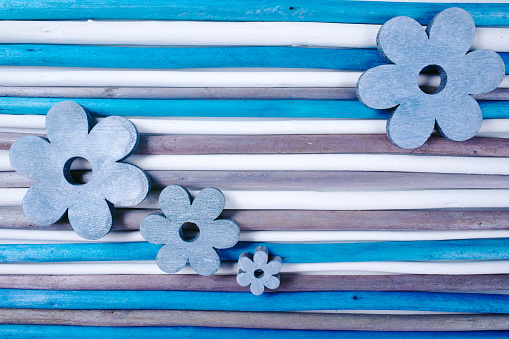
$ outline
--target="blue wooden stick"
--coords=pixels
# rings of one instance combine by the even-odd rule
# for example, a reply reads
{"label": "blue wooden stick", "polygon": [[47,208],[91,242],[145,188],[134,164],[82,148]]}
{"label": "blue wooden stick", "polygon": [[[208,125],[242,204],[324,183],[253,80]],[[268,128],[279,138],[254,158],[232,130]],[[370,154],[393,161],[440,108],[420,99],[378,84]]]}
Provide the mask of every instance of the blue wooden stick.
{"label": "blue wooden stick", "polygon": [[[296,68],[351,70],[366,70],[386,63],[376,49],[340,49],[318,48],[280,47],[220,47],[176,48],[166,47],[158,48],[136,47],[81,46],[71,45],[0,45],[0,65],[13,66],[84,67],[107,68],[136,68],[159,69],[202,68],[255,67]],[[506,66],[506,74],[509,74],[509,53],[499,53]]]}
{"label": "blue wooden stick", "polygon": [[[253,252],[259,246],[264,246],[282,258],[284,263],[354,262],[377,261],[411,261],[438,260],[496,260],[509,259],[509,238],[501,239],[483,239],[436,241],[385,242],[363,243],[313,244],[295,244],[257,243],[239,242],[235,247],[220,251],[222,261],[237,261],[242,252]],[[62,244],[0,245],[0,262],[4,263],[27,262],[59,262],[82,261],[120,261],[143,260],[155,260],[161,246],[145,242],[133,242],[129,243],[96,243]]]}
{"label": "blue wooden stick", "polygon": [[199,338],[232,338],[255,339],[263,338],[294,339],[314,339],[327,338],[350,339],[437,339],[498,339],[509,338],[509,332],[495,331],[449,332],[385,332],[363,331],[339,331],[295,330],[255,329],[228,328],[192,327],[101,327],[79,326],[33,325],[0,325],[0,335],[4,338],[64,338],[70,335],[75,339],[103,338],[107,337],[116,338],[142,338],[153,337],[190,339]]}
{"label": "blue wooden stick", "polygon": [[[169,100],[109,99],[50,98],[41,98],[1,97],[0,102],[0,112],[6,114],[30,114],[45,115],[54,103],[66,100],[72,100],[83,106],[91,113],[100,116],[118,115],[123,116],[155,116],[222,117],[276,117],[299,118],[326,118],[387,119],[389,114],[388,110],[376,110],[368,108],[358,101],[348,100],[222,100]],[[496,118],[509,118],[509,101],[483,101],[479,103],[485,119]]]}
{"label": "blue wooden stick", "polygon": [[491,4],[485,3],[432,3],[372,2],[340,0],[326,0],[314,2],[303,0],[281,0],[277,2],[256,2],[245,0],[233,1],[229,0],[205,1],[176,0],[169,2],[165,0],[150,0],[141,2],[136,0],[33,0],[28,3],[16,0],[4,0],[0,9],[0,17],[4,20],[78,20],[101,19],[156,20],[206,20],[229,21],[259,21],[334,22],[374,24],[381,24],[396,16],[410,16],[422,24],[427,24],[434,15],[448,7],[459,7],[469,11],[478,26],[509,26],[509,17],[503,14],[509,12],[509,5],[500,3]]}
{"label": "blue wooden stick", "polygon": [[173,309],[235,311],[294,311],[317,310],[394,310],[485,313],[509,313],[509,295],[491,294],[411,292],[352,292],[348,291],[334,292],[295,292],[267,293],[257,296],[247,292],[209,292],[187,291],[74,291],[0,289],[0,307],[5,308],[66,309]]}

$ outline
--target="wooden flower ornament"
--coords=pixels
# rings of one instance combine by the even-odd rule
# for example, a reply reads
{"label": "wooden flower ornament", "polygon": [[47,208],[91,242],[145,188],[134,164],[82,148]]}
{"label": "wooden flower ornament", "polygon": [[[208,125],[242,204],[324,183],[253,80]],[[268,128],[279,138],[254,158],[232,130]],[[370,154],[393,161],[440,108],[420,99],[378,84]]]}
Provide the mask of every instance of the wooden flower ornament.
{"label": "wooden flower ornament", "polygon": [[[24,136],[13,142],[9,155],[11,164],[15,171],[31,179],[38,180],[28,191],[22,201],[23,210],[28,218],[36,224],[44,226],[59,221],[68,210],[69,220],[76,233],[85,239],[94,240],[105,236],[110,230],[114,222],[113,205],[129,206],[138,204],[146,198],[150,187],[150,182],[145,172],[133,165],[120,162],[131,154],[138,144],[138,134],[134,125],[127,119],[116,116],[110,116],[99,122],[91,129],[91,118],[84,108],[70,100],[53,105],[46,116],[46,125],[47,139],[35,136]],[[84,158],[90,162],[92,169],[92,176],[88,183],[80,184],[74,180],[71,174],[71,164],[78,158]]]}
{"label": "wooden flower ornament", "polygon": [[250,285],[250,291],[255,295],[261,295],[264,291],[264,287],[275,289],[280,286],[280,278],[279,273],[282,268],[282,261],[279,256],[275,256],[269,261],[268,249],[262,246],[259,246],[255,249],[254,256],[250,252],[245,252],[240,255],[238,263],[239,265],[239,270],[237,276],[237,282],[242,286],[246,286]]}
{"label": "wooden flower ornament", "polygon": [[[377,109],[387,109],[396,107],[389,117],[387,124],[387,133],[390,140],[396,145],[403,148],[414,148],[422,145],[428,139],[436,124],[437,129],[445,138],[456,141],[462,141],[473,137],[481,127],[482,115],[479,105],[470,95],[488,92],[496,88],[502,82],[505,72],[505,67],[500,55],[490,50],[478,50],[468,53],[473,41],[475,32],[475,24],[469,13],[459,8],[449,8],[437,14],[430,23],[426,30],[416,21],[408,17],[395,17],[384,24],[379,31],[377,38],[377,44],[380,54],[391,64],[379,66],[368,70],[360,78],[357,85],[357,96],[366,106]],[[417,80],[420,73],[424,68],[435,70],[440,76],[441,81],[437,90],[429,95],[419,88]]]}
{"label": "wooden flower ornament", "polygon": [[200,275],[212,275],[218,270],[220,263],[220,257],[217,249],[224,249],[232,247],[237,243],[240,235],[240,228],[234,220],[228,219],[217,219],[223,210],[225,203],[224,195],[218,190],[214,188],[207,188],[199,192],[192,202],[188,190],[176,184],[165,188],[160,194],[159,201],[163,213],[152,213],[141,222],[140,230],[143,238],[152,243],[165,245],[159,250],[157,257],[157,264],[160,269],[168,273],[175,273],[179,271],[189,262],[190,266]]}

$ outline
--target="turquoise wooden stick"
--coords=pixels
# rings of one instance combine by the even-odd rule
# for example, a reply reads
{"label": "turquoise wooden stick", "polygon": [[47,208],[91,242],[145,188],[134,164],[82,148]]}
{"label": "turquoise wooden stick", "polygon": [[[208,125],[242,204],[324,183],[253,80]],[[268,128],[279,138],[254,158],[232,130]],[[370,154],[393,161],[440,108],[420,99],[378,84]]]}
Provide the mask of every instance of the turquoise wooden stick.
{"label": "turquoise wooden stick", "polygon": [[[284,263],[354,262],[377,261],[411,261],[438,260],[498,260],[509,259],[509,238],[501,239],[486,239],[434,241],[385,242],[363,243],[309,244],[294,244],[256,243],[240,242],[233,248],[220,251],[222,261],[237,261],[242,252],[253,252],[257,246],[265,246],[272,253],[281,257]],[[25,262],[55,262],[155,260],[161,245],[156,245],[146,242],[134,242],[130,243],[95,243],[61,244],[0,245],[0,262],[4,263]]]}
{"label": "turquoise wooden stick", "polygon": [[[388,110],[376,110],[368,108],[358,101],[348,100],[214,100],[151,100],[129,99],[90,99],[68,98],[38,98],[4,97],[0,99],[0,112],[6,114],[28,114],[45,115],[54,103],[66,100],[72,100],[83,106],[91,113],[100,116],[118,115],[123,116],[151,116],[155,117],[168,116],[211,117],[276,117],[299,118],[334,118],[367,119],[387,119],[389,114]],[[509,118],[509,101],[484,101],[479,102],[484,118]]]}
{"label": "turquoise wooden stick", "polygon": [[255,339],[263,338],[294,339],[314,339],[327,338],[350,339],[437,339],[498,339],[509,338],[509,332],[495,331],[449,332],[386,332],[364,331],[339,331],[297,330],[254,329],[232,328],[186,327],[100,327],[78,326],[34,325],[0,325],[0,335],[4,338],[46,338],[51,339],[71,336],[76,339],[103,338],[107,337],[118,338],[146,339],[147,337],[178,338],[186,339],[203,338],[232,338]]}
{"label": "turquoise wooden stick", "polygon": [[390,2],[380,2],[374,3],[361,1],[335,0],[327,0],[311,2],[304,0],[289,0],[256,2],[245,0],[233,1],[229,0],[205,1],[175,0],[170,2],[163,0],[149,0],[141,2],[136,0],[31,0],[28,6],[24,1],[12,0],[5,0],[0,7],[0,17],[4,20],[78,20],[101,19],[154,20],[206,20],[229,21],[257,21],[334,22],[376,24],[381,24],[396,16],[409,16],[426,25],[434,15],[448,7],[459,7],[468,11],[473,17],[477,26],[509,26],[509,17],[501,14],[509,12],[509,4],[465,3],[434,3],[418,2],[414,3]]}
{"label": "turquoise wooden stick", "polygon": [[66,309],[169,309],[243,311],[294,311],[317,310],[393,310],[486,313],[509,313],[509,295],[491,294],[408,292],[296,292],[266,293],[256,296],[248,292],[213,292],[179,291],[74,291],[0,289],[0,307],[5,308]]}
{"label": "turquoise wooden stick", "polygon": [[[55,45],[0,45],[0,65],[13,66],[83,67],[106,68],[135,68],[158,69],[203,68],[254,67],[329,69],[346,70],[366,70],[386,63],[376,49],[337,49],[286,47],[238,47],[162,48]],[[509,73],[509,53],[499,53],[506,65],[506,74]]]}

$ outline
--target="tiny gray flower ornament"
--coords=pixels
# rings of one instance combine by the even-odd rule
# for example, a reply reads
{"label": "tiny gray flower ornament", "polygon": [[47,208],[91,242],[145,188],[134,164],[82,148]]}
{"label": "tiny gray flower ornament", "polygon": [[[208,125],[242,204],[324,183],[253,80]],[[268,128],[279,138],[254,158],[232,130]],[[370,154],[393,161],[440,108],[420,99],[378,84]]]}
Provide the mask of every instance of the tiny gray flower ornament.
{"label": "tiny gray flower ornament", "polygon": [[[437,14],[430,23],[426,30],[416,21],[408,17],[395,17],[384,24],[379,31],[377,37],[377,45],[380,53],[389,64],[375,67],[362,74],[357,85],[357,96],[364,105],[376,109],[387,109],[395,107],[387,122],[387,133],[390,140],[396,145],[403,148],[415,148],[425,143],[435,127],[445,138],[456,141],[466,140],[474,136],[482,125],[482,113],[478,104],[470,95],[488,92],[494,89],[502,82],[505,72],[505,67],[500,55],[490,50],[477,50],[469,53],[474,37],[475,23],[469,13],[459,8],[449,8]],[[426,69],[440,76],[441,83],[434,93],[427,93],[418,86],[418,78],[420,73],[424,74]]]}
{"label": "tiny gray flower ornament", "polygon": [[220,261],[218,249],[224,249],[232,247],[239,241],[240,229],[237,223],[231,219],[217,219],[224,209],[225,199],[221,191],[214,188],[206,188],[199,192],[193,200],[189,192],[183,187],[176,185],[172,185],[165,188],[160,194],[159,201],[163,213],[154,213],[147,216],[142,222],[140,227],[141,235],[149,242],[156,244],[164,244],[158,252],[156,261],[159,268],[168,273],[175,273],[181,270],[188,262],[197,274],[206,276],[214,274],[219,269]]}
{"label": "tiny gray flower ornament", "polygon": [[250,291],[255,295],[261,295],[264,291],[264,287],[271,289],[276,289],[280,284],[280,278],[279,273],[282,268],[282,261],[279,256],[275,256],[269,261],[268,249],[263,246],[259,246],[255,249],[254,256],[250,252],[245,252],[240,255],[238,263],[239,265],[239,270],[237,276],[237,282],[242,286],[250,285]]}
{"label": "tiny gray flower ornament", "polygon": [[[24,136],[14,141],[9,154],[10,162],[15,171],[28,178],[38,180],[28,191],[23,198],[22,207],[29,220],[41,226],[52,224],[62,218],[67,210],[70,223],[78,235],[86,239],[93,240],[101,238],[109,232],[114,222],[114,205],[129,206],[138,204],[145,199],[150,188],[150,182],[145,172],[133,165],[120,162],[131,154],[138,144],[138,134],[134,125],[127,119],[116,116],[107,117],[98,123],[91,129],[91,118],[84,108],[71,100],[54,104],[46,115],[46,125],[47,139],[35,136]],[[71,165],[77,158],[84,158],[91,164],[92,176],[87,183],[79,183],[72,176]]]}

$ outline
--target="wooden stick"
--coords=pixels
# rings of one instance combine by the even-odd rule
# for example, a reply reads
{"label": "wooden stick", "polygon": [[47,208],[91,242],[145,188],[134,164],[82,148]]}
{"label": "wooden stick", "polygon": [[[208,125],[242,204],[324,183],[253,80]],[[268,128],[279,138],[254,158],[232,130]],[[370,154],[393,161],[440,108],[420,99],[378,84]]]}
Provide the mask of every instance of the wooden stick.
{"label": "wooden stick", "polygon": [[[355,153],[429,154],[509,157],[509,139],[475,137],[461,143],[450,141],[439,136],[432,136],[424,145],[414,149],[404,149],[396,146],[390,142],[386,135],[365,135],[342,134],[338,135],[161,135],[141,136],[139,144],[135,152],[139,154],[245,154],[278,154],[282,153],[313,154]],[[8,151],[15,140],[27,134],[17,133],[0,132],[0,149]]]}
{"label": "wooden stick", "polygon": [[[257,87],[245,88],[223,88],[217,87],[201,88],[153,87],[149,88],[145,87],[31,87],[1,86],[0,91],[0,97],[33,97],[48,98],[61,97],[111,99],[254,99],[287,100],[357,100],[356,89],[352,87],[340,88],[336,87],[326,88],[303,87],[299,88],[278,88],[272,87],[261,88]],[[472,96],[477,100],[486,101],[509,100],[509,89],[499,88],[488,93]],[[509,53],[500,53],[505,57]]]}
{"label": "wooden stick", "polygon": [[[425,231],[448,230],[464,231],[487,230],[509,230],[509,210],[462,210],[452,211],[448,210],[376,211],[356,211],[268,210],[226,210],[222,213],[222,217],[235,219],[240,225],[243,231],[278,230],[282,231],[289,230],[312,230],[316,231],[323,230],[364,231],[400,231],[404,230],[413,231]],[[66,218],[60,222],[45,226],[35,225],[26,218],[21,208],[2,208],[0,215],[0,224],[2,228],[25,229],[68,230],[72,229]],[[116,222],[113,230],[122,231],[139,230],[140,223],[147,215],[154,212],[154,210],[134,209],[116,209]]]}
{"label": "wooden stick", "polygon": [[[392,189],[431,189],[435,188],[450,189],[465,188],[469,189],[482,188],[493,188],[504,189],[509,188],[509,176],[505,175],[446,174],[436,173],[375,172],[345,171],[146,171],[151,180],[152,188],[162,188],[174,184],[194,189],[200,189],[208,187],[218,187],[222,189],[297,189],[347,188]],[[29,187],[37,182],[14,172],[0,172],[0,187],[7,188],[16,188]],[[92,176],[92,171],[75,171],[74,176],[83,182],[88,182]]]}
{"label": "wooden stick", "polygon": [[174,309],[232,311],[293,311],[316,310],[391,310],[457,312],[488,313],[509,313],[509,295],[489,294],[450,293],[406,292],[337,291],[329,292],[286,292],[266,294],[261,297],[250,293],[228,292],[163,291],[64,291],[42,290],[2,289],[0,293],[0,308],[73,309]]}
{"label": "wooden stick", "polygon": [[[283,273],[281,277],[281,286],[276,290],[267,290],[267,292],[324,291],[434,291],[438,292],[455,291],[499,291],[507,290],[509,274],[475,275],[349,275],[304,275]],[[239,286],[233,275],[216,275],[208,277],[196,275],[105,275],[19,275],[1,274],[0,279],[0,288],[7,289],[64,290],[177,290],[200,291],[249,291],[248,287]]]}
{"label": "wooden stick", "polygon": [[[342,100],[338,101],[316,100],[297,100],[293,101],[277,100],[152,100],[104,99],[54,98],[28,98],[4,97],[0,100],[3,114],[34,114],[45,115],[53,104],[66,100],[72,100],[83,106],[92,113],[101,116],[115,115],[128,116],[178,116],[211,117],[281,117],[304,118],[347,118],[370,119],[387,119],[389,113],[385,110],[374,110],[367,107],[358,101]],[[509,104],[505,101],[483,101],[479,103],[485,119],[504,119],[509,117]]]}
{"label": "wooden stick", "polygon": [[[154,0],[148,1],[142,5],[134,0],[125,1],[122,5],[112,4],[105,0],[101,1],[86,1],[70,5],[62,1],[53,1],[49,3],[42,0],[37,0],[32,3],[30,7],[23,6],[15,1],[9,1],[0,14],[6,20],[86,20],[90,19],[141,20],[209,20],[232,21],[310,21],[372,23],[381,24],[395,16],[411,16],[422,24],[428,24],[432,16],[451,5],[440,3],[409,3],[402,6],[397,3],[379,2],[374,6],[368,2],[358,1],[325,1],[311,4],[304,2],[281,4],[272,3],[254,4],[248,1],[240,1],[235,7],[225,0],[218,1],[213,5],[204,1],[189,3],[185,1],[177,1],[168,6],[161,0]],[[468,11],[474,18],[477,25],[509,26],[506,18],[499,15],[508,9],[504,4],[459,3],[455,5]]]}
{"label": "wooden stick", "polygon": [[132,326],[191,326],[208,327],[251,328],[309,330],[354,331],[427,331],[431,328],[435,331],[496,331],[509,330],[509,315],[500,314],[480,315],[388,315],[366,314],[341,314],[285,312],[239,312],[219,311],[159,310],[64,310],[16,309],[0,309],[0,324],[99,326],[127,327]]}

